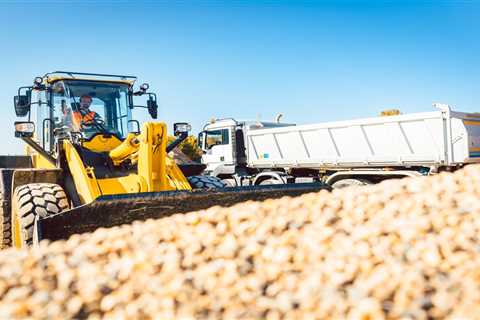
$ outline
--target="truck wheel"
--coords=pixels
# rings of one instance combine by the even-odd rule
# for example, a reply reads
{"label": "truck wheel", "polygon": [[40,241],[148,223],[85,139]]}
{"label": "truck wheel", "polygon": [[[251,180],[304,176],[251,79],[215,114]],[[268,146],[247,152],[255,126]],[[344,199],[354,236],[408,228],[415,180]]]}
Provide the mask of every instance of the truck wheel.
{"label": "truck wheel", "polygon": [[65,193],[62,187],[56,184],[46,183],[34,183],[17,187],[14,192],[12,199],[12,233],[13,243],[15,247],[19,248],[32,246],[38,242],[39,238],[37,233],[36,224],[39,218],[45,218],[63,211],[69,209],[69,202]]}
{"label": "truck wheel", "polygon": [[364,179],[343,179],[335,182],[331,185],[333,189],[339,189],[348,187],[353,186],[363,186],[373,184],[369,181]]}
{"label": "truck wheel", "polygon": [[3,196],[4,195],[0,194],[0,249],[4,249],[11,246],[11,222],[10,203],[8,200],[4,200]]}
{"label": "truck wheel", "polygon": [[212,176],[189,176],[191,177],[187,177],[188,181],[193,189],[214,189],[225,188],[226,184],[220,179],[216,177]]}
{"label": "truck wheel", "polygon": [[227,187],[237,187],[237,185],[236,180],[232,178],[227,178],[229,179],[222,179],[222,181],[225,185]]}
{"label": "truck wheel", "polygon": [[277,179],[271,178],[272,179],[267,179],[260,182],[259,185],[276,185],[283,184],[283,182],[282,182]]}

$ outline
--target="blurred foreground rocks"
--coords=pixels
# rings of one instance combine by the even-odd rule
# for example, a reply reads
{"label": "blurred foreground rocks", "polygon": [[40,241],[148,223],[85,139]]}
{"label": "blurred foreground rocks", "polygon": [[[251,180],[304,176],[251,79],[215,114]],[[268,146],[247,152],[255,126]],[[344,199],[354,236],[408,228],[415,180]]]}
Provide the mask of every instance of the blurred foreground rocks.
{"label": "blurred foreground rocks", "polygon": [[207,210],[126,225],[109,229],[99,229],[91,234],[75,235],[68,240],[51,243],[43,242],[40,247],[29,250],[10,249],[0,253],[0,319],[31,318],[42,319],[90,318],[113,318],[201,319],[205,318],[310,319],[400,319],[479,318],[480,311],[480,166],[470,166],[453,174],[444,173],[434,177],[393,180],[372,186],[351,188],[263,202],[248,202],[228,208],[214,207]]}

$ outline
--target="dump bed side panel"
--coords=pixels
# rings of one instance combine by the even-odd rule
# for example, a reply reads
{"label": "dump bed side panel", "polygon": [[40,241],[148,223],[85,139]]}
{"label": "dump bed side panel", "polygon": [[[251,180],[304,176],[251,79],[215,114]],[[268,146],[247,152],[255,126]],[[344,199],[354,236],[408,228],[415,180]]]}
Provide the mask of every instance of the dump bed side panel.
{"label": "dump bed side panel", "polygon": [[249,164],[256,167],[359,167],[382,166],[429,165],[441,165],[446,163],[446,132],[445,121],[442,111],[365,119],[281,128],[249,131],[247,136]]}
{"label": "dump bed side panel", "polygon": [[465,163],[480,163],[480,114],[468,113],[452,112],[451,126],[452,134],[452,142],[453,162],[458,164]]}

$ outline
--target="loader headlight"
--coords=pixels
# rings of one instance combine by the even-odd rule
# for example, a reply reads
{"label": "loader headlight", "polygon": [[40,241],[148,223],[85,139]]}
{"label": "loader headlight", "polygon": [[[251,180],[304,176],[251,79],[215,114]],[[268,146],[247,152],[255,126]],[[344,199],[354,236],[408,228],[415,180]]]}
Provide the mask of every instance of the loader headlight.
{"label": "loader headlight", "polygon": [[191,129],[191,125],[187,123],[174,123],[174,135],[177,136],[184,133],[188,133]]}
{"label": "loader headlight", "polygon": [[41,77],[36,77],[34,80],[34,84],[39,85],[41,85],[43,81],[43,78]]}
{"label": "loader headlight", "polygon": [[145,92],[149,89],[149,84],[147,83],[143,83],[140,87],[141,90]]}
{"label": "loader headlight", "polygon": [[33,122],[15,122],[15,137],[32,137],[35,130],[35,127]]}

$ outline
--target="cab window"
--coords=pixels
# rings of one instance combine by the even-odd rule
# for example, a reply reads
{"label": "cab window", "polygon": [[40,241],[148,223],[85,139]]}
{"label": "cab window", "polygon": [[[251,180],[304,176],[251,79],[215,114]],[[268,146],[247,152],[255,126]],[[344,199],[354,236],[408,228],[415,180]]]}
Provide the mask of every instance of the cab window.
{"label": "cab window", "polygon": [[88,109],[98,115],[98,119],[102,122],[96,126],[86,127],[81,130],[82,134],[87,138],[92,136],[99,132],[105,131],[116,135],[121,138],[125,138],[128,133],[128,124],[132,117],[131,113],[131,109],[129,105],[128,84],[104,83],[100,83],[92,81],[78,80],[69,80],[64,82],[66,94],[68,98],[67,102],[70,106],[73,113],[78,112],[80,100],[82,96],[86,95],[91,97],[92,101]]}
{"label": "cab window", "polygon": [[[92,98],[92,104],[91,104],[89,109],[92,111],[96,112],[102,119],[106,119],[105,108],[105,104],[101,99],[97,98],[93,97],[95,98]],[[80,100],[80,97],[77,99]]]}
{"label": "cab window", "polygon": [[206,149],[211,149],[213,146],[218,145],[225,145],[229,144],[229,130],[227,129],[222,129],[218,130],[206,131]]}

